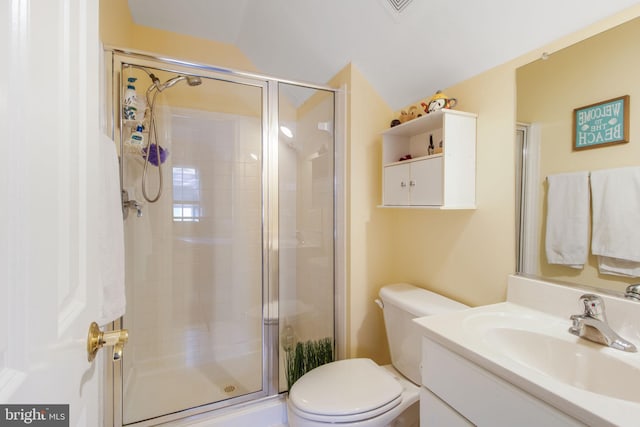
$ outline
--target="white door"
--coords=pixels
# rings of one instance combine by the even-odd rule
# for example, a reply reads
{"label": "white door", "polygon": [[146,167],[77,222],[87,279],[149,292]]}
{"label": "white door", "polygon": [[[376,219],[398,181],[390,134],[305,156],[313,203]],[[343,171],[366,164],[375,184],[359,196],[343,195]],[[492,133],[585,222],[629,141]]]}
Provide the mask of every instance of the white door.
{"label": "white door", "polygon": [[[95,235],[96,223],[97,148],[99,132],[99,83],[98,0],[5,0],[0,3],[0,53],[3,59],[0,69],[0,207],[0,405],[14,404],[29,405],[69,404],[69,426],[97,426],[101,424],[100,388],[104,353],[92,365],[86,360],[86,337],[89,324],[98,315],[100,294],[95,281],[99,258]],[[0,426],[8,415],[4,410],[0,410]]]}

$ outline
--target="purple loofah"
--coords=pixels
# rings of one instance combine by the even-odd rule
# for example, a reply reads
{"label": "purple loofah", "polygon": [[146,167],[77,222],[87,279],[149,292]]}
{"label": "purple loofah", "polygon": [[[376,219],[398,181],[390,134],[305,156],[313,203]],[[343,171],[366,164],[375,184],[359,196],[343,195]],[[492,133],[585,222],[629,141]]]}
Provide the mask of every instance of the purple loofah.
{"label": "purple loofah", "polygon": [[[150,146],[150,150],[149,161],[152,165],[157,166],[159,165],[157,152],[156,145],[152,143]],[[160,146],[159,148],[160,154],[160,163],[164,163],[169,153],[168,151]],[[142,149],[142,155],[146,160],[146,147]]]}

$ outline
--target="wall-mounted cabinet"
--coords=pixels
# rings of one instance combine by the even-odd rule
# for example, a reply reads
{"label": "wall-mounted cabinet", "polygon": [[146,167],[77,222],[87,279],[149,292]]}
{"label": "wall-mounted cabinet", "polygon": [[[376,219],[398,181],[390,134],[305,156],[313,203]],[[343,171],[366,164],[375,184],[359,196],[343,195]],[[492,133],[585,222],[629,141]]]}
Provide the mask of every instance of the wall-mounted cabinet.
{"label": "wall-mounted cabinet", "polygon": [[[477,115],[448,109],[442,109],[389,129],[383,133],[382,150],[383,185],[382,207],[428,208],[447,209],[475,209],[476,131]],[[409,160],[399,160],[410,156]]]}

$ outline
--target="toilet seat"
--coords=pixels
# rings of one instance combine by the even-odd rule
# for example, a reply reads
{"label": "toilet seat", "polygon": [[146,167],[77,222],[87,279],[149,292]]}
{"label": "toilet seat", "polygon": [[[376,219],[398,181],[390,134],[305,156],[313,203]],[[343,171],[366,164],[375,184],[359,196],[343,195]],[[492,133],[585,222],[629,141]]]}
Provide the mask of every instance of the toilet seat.
{"label": "toilet seat", "polygon": [[[386,370],[369,359],[347,359],[323,365],[309,372],[302,377],[292,386],[289,396],[291,407],[300,417],[319,422],[338,423],[354,422],[372,418],[389,411],[401,403],[403,388],[399,382]],[[336,384],[340,385],[341,389],[336,389]]]}

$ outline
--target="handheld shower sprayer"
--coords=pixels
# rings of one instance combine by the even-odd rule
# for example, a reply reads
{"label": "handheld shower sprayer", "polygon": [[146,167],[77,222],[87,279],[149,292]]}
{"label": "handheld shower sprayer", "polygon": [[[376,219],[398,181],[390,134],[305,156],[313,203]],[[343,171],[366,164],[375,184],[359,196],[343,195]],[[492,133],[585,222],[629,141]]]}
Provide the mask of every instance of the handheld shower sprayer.
{"label": "handheld shower sprayer", "polygon": [[199,86],[202,82],[200,78],[196,76],[190,76],[180,75],[170,79],[164,83],[161,84],[157,78],[155,79],[153,84],[151,87],[155,87],[159,92],[163,92],[162,91],[173,86],[182,80],[186,80],[189,86]]}
{"label": "handheld shower sprayer", "polygon": [[148,70],[144,67],[136,65],[130,64],[126,64],[125,67],[129,67],[139,69],[145,72],[151,80],[153,82],[147,90],[147,94],[155,88],[159,93],[166,89],[173,86],[177,83],[183,80],[186,80],[189,86],[199,86],[202,82],[201,78],[197,76],[183,75],[178,75],[168,80],[164,83],[161,83],[160,79],[154,74]]}
{"label": "handheld shower sprayer", "polygon": [[[146,92],[147,103],[150,107],[150,126],[149,137],[147,141],[145,160],[142,179],[142,193],[145,200],[151,203],[156,202],[161,196],[163,189],[162,164],[162,149],[158,140],[155,120],[154,109],[156,97],[159,93],[185,79],[189,86],[199,86],[202,82],[201,77],[193,76],[179,75],[172,78],[163,83],[153,74],[149,72],[149,76],[153,82]],[[150,159],[155,156],[157,163],[159,178],[159,185],[158,190],[155,196],[151,197],[147,194],[146,181],[148,166]],[[157,90],[150,96],[154,88]],[[155,154],[151,151],[155,149]]]}
{"label": "handheld shower sprayer", "polygon": [[[186,80],[187,84],[192,87],[202,84],[201,78],[197,76],[183,75],[178,75],[162,83],[159,78],[143,66],[130,64],[126,64],[125,67],[130,67],[142,70],[148,75],[152,82],[145,94],[149,111],[149,135],[144,153],[146,153],[142,178],[142,192],[144,199],[148,202],[153,203],[159,200],[163,190],[162,159],[161,147],[157,137],[156,124],[154,112],[155,102],[157,94],[173,86],[183,80]],[[157,162],[159,183],[157,192],[154,197],[150,197],[147,193],[146,182],[147,172],[150,159],[154,155]],[[155,150],[154,154],[151,150]]]}

